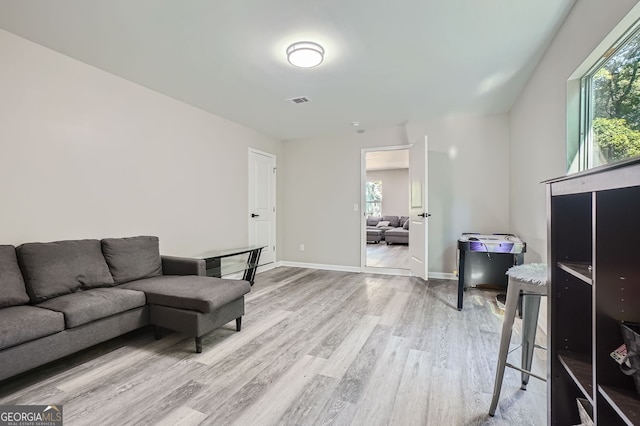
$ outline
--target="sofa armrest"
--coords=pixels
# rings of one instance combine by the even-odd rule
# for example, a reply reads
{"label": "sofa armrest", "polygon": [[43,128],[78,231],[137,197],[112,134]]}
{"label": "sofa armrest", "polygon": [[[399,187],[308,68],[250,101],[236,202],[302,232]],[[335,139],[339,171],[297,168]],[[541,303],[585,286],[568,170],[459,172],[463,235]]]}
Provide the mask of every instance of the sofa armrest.
{"label": "sofa armrest", "polygon": [[161,256],[163,275],[193,275],[206,276],[206,265],[205,260],[192,258],[169,256],[165,256]]}

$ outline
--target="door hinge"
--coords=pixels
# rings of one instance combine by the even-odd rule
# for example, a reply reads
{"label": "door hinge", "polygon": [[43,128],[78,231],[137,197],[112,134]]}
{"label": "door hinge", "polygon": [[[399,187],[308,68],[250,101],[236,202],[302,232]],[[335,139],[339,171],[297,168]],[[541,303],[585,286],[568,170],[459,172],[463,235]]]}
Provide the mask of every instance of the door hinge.
{"label": "door hinge", "polygon": [[273,170],[274,175],[275,174],[277,170],[277,167],[274,167]]}
{"label": "door hinge", "polygon": [[272,208],[273,213],[275,213],[276,209],[275,211],[275,207]]}

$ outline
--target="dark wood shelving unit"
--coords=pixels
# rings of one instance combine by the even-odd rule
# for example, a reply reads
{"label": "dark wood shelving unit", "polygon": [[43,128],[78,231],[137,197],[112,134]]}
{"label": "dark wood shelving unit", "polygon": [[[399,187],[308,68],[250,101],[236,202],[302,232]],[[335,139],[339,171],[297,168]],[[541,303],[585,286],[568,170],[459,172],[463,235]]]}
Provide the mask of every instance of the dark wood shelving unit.
{"label": "dark wood shelving unit", "polygon": [[621,389],[608,386],[599,386],[598,390],[600,393],[608,402],[626,424],[631,425],[640,424],[640,399],[637,393],[625,389]]}
{"label": "dark wood shelving unit", "polygon": [[579,424],[576,398],[586,398],[592,405],[595,425],[640,425],[640,396],[632,379],[621,372],[617,363],[610,357],[610,353],[623,343],[620,321],[640,322],[640,245],[636,243],[640,238],[640,159],[633,159],[546,182],[548,201],[548,257],[550,288],[548,301],[549,347],[549,425]]}
{"label": "dark wood shelving unit", "polygon": [[564,262],[558,262],[558,267],[563,270],[591,285],[592,285],[592,270],[590,262],[572,262],[566,261]]}
{"label": "dark wood shelving unit", "polygon": [[581,391],[586,399],[593,404],[593,367],[588,357],[581,355],[568,352],[558,354],[559,361]]}

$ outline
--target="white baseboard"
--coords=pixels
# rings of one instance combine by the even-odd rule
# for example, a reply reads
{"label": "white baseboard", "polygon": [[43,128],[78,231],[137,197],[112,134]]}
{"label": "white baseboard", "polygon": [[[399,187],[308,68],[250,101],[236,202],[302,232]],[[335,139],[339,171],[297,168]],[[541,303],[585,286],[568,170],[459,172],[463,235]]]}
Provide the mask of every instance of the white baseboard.
{"label": "white baseboard", "polygon": [[314,269],[335,271],[348,272],[353,272],[358,273],[362,272],[360,267],[354,267],[338,265],[319,264],[313,263],[295,262],[285,261],[281,261],[279,266],[302,268]]}
{"label": "white baseboard", "polygon": [[429,272],[427,277],[434,279],[440,279],[453,280],[457,281],[458,279],[457,275],[452,273],[434,272]]}
{"label": "white baseboard", "polygon": [[[287,267],[291,267],[312,269],[359,273],[372,273],[403,276],[411,276],[411,271],[391,268],[357,267],[338,265],[321,264],[300,262],[283,261],[279,261],[274,263],[271,269],[282,266]],[[440,279],[457,280],[457,276],[451,273],[429,272],[428,277],[434,279]]]}
{"label": "white baseboard", "polygon": [[407,269],[388,268],[380,267],[368,267],[366,266],[361,268],[360,272],[364,273],[379,274],[385,275],[404,276],[411,276],[411,271]]}
{"label": "white baseboard", "polygon": [[267,264],[258,266],[256,273],[259,273],[268,271],[280,266],[280,262],[274,262]]}

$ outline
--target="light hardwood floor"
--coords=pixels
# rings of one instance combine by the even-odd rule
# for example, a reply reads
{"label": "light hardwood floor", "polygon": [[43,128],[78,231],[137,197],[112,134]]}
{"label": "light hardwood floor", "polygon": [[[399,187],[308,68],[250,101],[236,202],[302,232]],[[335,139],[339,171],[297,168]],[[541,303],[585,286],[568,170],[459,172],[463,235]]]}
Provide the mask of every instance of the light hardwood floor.
{"label": "light hardwood floor", "polygon": [[367,248],[366,255],[366,266],[373,267],[378,267],[404,269],[409,269],[409,246],[402,244],[394,244],[388,245],[383,241],[379,243],[368,243],[366,247]]}
{"label": "light hardwood floor", "polygon": [[[491,398],[501,322],[494,300],[495,293],[471,289],[466,293],[464,311],[456,311],[456,282],[435,279],[426,283],[414,278],[290,268],[278,268],[258,275],[247,300],[242,332],[236,333],[233,322],[205,337],[203,354],[194,354],[194,342],[174,333],[155,342],[149,329],[137,331],[0,384],[0,404],[63,404],[66,425],[136,425],[141,424],[194,425],[544,425],[546,417],[546,385],[532,378],[528,391],[519,391],[519,373],[507,369],[500,403],[494,419],[487,415]],[[544,360],[536,357],[534,370],[544,375]],[[510,356],[519,358],[518,350]],[[514,344],[520,339],[514,334]]]}

